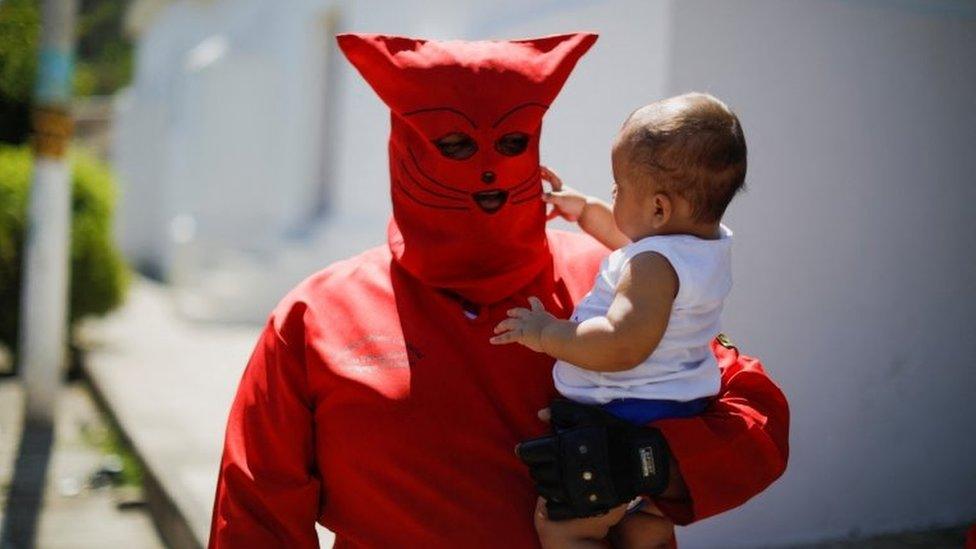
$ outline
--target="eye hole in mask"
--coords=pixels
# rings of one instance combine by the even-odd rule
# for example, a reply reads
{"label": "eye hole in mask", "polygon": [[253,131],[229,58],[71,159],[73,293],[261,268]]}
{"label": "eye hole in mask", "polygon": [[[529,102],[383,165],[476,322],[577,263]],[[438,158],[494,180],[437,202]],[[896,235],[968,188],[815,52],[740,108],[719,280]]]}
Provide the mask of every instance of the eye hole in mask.
{"label": "eye hole in mask", "polygon": [[442,155],[450,159],[459,160],[465,160],[469,158],[478,151],[478,146],[474,139],[470,136],[461,132],[453,132],[437,139],[433,141],[434,145],[438,148]]}
{"label": "eye hole in mask", "polygon": [[528,145],[530,137],[527,134],[519,132],[514,132],[503,135],[495,143],[495,150],[506,156],[516,156],[524,152]]}

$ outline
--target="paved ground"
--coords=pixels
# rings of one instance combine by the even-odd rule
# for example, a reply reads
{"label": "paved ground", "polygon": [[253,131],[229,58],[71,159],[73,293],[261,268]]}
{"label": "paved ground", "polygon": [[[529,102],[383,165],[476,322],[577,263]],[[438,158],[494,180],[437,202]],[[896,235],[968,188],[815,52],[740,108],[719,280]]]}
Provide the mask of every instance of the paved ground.
{"label": "paved ground", "polygon": [[[161,505],[172,503],[163,522],[178,531],[181,519],[190,530],[167,540],[175,546],[203,546],[208,536],[215,485],[226,419],[236,386],[259,333],[257,326],[192,323],[178,317],[164,287],[139,279],[133,286],[128,303],[118,312],[105,319],[86,325],[82,335],[88,351],[85,361],[87,375],[101,398],[105,402],[143,460],[150,480],[157,483],[165,500]],[[326,546],[331,545],[332,536],[322,531],[321,537]],[[171,529],[164,526],[164,536]]]}
{"label": "paved ground", "polygon": [[[925,532],[897,534],[866,539],[845,541],[838,541],[811,545],[797,546],[792,549],[859,549],[863,548],[872,549],[961,549],[965,546],[966,538],[966,528],[958,528],[937,529]],[[965,549],[972,549],[970,546]]]}
{"label": "paved ground", "polygon": [[[119,460],[109,456],[111,449],[109,430],[84,387],[79,384],[65,387],[51,440],[49,431],[32,430],[26,434],[22,422],[22,390],[15,378],[0,379],[0,514],[4,539],[0,544],[5,549],[29,547],[24,535],[33,529],[36,548],[52,549],[124,547],[128,549],[155,549],[163,547],[151,520],[142,503],[140,491],[134,487],[114,488],[108,485],[96,488],[107,476],[94,474],[107,465],[113,470]],[[39,473],[36,485],[42,493],[23,483],[35,473]],[[40,504],[36,522],[30,520],[35,502]],[[48,468],[42,469],[46,458]]]}

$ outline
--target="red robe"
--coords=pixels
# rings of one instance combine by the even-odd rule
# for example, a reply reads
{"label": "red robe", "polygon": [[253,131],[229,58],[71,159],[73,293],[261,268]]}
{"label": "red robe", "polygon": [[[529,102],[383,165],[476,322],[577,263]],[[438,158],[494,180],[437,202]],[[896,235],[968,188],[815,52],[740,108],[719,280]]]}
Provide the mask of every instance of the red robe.
{"label": "red robe", "polygon": [[[487,339],[508,308],[526,305],[526,296],[538,295],[550,312],[565,318],[589,288],[606,249],[582,235],[548,231],[547,265],[530,284],[507,299],[481,308],[478,318],[468,319],[458,298],[418,281],[395,262],[387,245],[335,264],[302,282],[274,309],[243,375],[230,415],[214,507],[210,547],[316,547],[315,520],[336,533],[336,547],[537,547],[532,517],[536,495],[526,469],[512,452],[517,442],[548,432],[535,415],[555,394],[551,374],[553,359],[518,345],[492,346]],[[662,508],[681,525],[733,508],[763,490],[785,470],[789,412],[783,394],[766,375],[758,361],[716,343],[712,346],[723,372],[721,394],[705,414],[692,418],[663,420],[653,425],[663,430],[690,492],[691,501],[663,503]]]}

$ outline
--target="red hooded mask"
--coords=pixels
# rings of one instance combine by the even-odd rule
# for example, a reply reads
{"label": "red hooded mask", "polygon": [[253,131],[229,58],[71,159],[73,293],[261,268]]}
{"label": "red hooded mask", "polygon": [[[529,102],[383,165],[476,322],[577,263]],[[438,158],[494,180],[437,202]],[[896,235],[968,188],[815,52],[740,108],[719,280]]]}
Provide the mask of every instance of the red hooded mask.
{"label": "red hooded mask", "polygon": [[544,203],[540,200],[539,141],[543,116],[577,62],[596,40],[595,34],[579,33],[516,41],[446,42],[367,34],[344,34],[337,37],[342,51],[391,110],[392,118],[389,151],[393,216],[388,229],[388,244],[397,263],[425,284],[455,292],[471,302],[486,304],[502,300],[533,280],[551,260],[546,248]]}

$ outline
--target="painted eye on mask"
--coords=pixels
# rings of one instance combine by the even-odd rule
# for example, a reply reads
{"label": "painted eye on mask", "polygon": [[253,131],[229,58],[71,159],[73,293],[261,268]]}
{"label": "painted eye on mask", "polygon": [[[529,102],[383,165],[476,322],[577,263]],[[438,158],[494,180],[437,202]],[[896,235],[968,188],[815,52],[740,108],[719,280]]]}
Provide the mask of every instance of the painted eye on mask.
{"label": "painted eye on mask", "polygon": [[432,141],[444,157],[456,160],[465,160],[469,158],[478,151],[478,147],[474,139],[466,134],[459,132],[454,132]]}
{"label": "painted eye on mask", "polygon": [[528,145],[530,137],[527,134],[519,132],[514,132],[503,135],[495,143],[495,150],[506,156],[516,156],[524,152]]}

